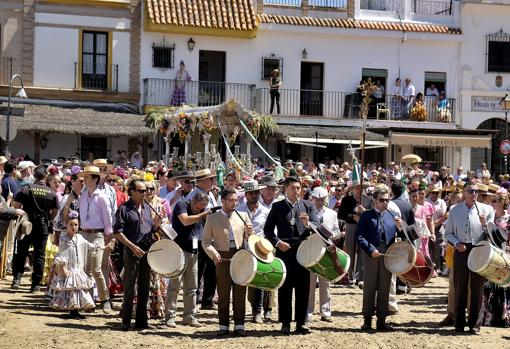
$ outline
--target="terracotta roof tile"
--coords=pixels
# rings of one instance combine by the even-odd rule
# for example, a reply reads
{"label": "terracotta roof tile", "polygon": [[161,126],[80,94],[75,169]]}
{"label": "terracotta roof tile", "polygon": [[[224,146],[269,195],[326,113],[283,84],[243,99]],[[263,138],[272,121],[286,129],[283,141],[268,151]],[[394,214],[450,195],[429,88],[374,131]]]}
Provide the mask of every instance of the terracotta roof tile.
{"label": "terracotta roof tile", "polygon": [[355,20],[350,18],[344,19],[319,18],[295,16],[290,16],[271,14],[263,14],[258,15],[259,23],[268,23],[281,24],[298,25],[331,28],[356,28],[376,30],[387,30],[415,32],[444,33],[442,34],[461,34],[462,32],[460,28],[452,28],[445,25],[433,24],[409,23],[387,22],[377,21]]}
{"label": "terracotta roof tile", "polygon": [[149,19],[153,24],[165,24],[175,26],[184,26],[244,31],[252,31],[256,29],[257,23],[256,11],[251,0],[147,0],[147,11]]}

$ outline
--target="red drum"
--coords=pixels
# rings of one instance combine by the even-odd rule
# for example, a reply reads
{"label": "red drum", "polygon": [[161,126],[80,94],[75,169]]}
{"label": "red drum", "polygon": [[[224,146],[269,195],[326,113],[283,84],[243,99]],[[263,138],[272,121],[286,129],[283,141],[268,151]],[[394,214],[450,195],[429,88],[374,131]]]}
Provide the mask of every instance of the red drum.
{"label": "red drum", "polygon": [[392,274],[396,274],[404,283],[413,287],[422,287],[429,281],[432,276],[434,271],[432,262],[429,257],[424,256],[421,252],[416,250],[413,245],[406,241],[399,241],[389,247],[385,255],[385,266]]}

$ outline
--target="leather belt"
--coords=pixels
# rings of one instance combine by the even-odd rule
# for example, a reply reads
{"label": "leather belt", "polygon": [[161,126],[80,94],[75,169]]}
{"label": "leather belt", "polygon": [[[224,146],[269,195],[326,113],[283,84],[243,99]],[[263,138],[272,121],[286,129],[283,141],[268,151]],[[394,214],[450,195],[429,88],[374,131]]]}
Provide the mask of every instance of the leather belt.
{"label": "leather belt", "polygon": [[89,234],[102,233],[104,232],[104,229],[81,229],[82,232],[89,233]]}

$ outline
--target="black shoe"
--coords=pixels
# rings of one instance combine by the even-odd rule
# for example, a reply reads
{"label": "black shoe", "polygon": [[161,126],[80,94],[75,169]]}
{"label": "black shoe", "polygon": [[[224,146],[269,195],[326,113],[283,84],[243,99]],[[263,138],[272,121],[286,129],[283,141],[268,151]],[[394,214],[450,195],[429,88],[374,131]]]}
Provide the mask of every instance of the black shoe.
{"label": "black shoe", "polygon": [[202,304],[201,306],[201,310],[216,310],[218,309],[216,304],[212,303],[213,304]]}
{"label": "black shoe", "polygon": [[442,327],[453,326],[454,324],[454,322],[453,318],[448,315],[442,321],[437,324],[438,327]]}
{"label": "black shoe", "polygon": [[121,328],[120,326],[120,330],[125,332],[130,330],[131,326],[129,323],[125,324],[127,323],[122,323]]}
{"label": "black shoe", "polygon": [[86,317],[84,315],[80,314],[78,310],[71,310],[69,316],[70,319],[77,319],[79,320],[86,319]]}
{"label": "black shoe", "polygon": [[234,336],[243,337],[247,336],[246,335],[246,333],[244,329],[237,329],[233,331]]}
{"label": "black shoe", "polygon": [[18,290],[20,286],[21,282],[21,280],[19,279],[13,279],[12,286],[11,284],[11,289],[16,290]]}
{"label": "black shoe", "polygon": [[218,330],[216,336],[219,337],[223,337],[228,336],[229,332],[229,330],[225,330],[227,329],[223,330]]}
{"label": "black shoe", "polygon": [[475,335],[479,334],[480,330],[480,328],[478,327],[470,327],[468,331],[469,334]]}
{"label": "black shoe", "polygon": [[376,330],[384,332],[393,331],[393,327],[389,326],[386,322],[385,318],[383,319],[378,319],[376,325]]}
{"label": "black shoe", "polygon": [[282,324],[281,331],[282,334],[286,335],[290,335],[291,332],[290,328],[290,324]]}
{"label": "black shoe", "polygon": [[372,318],[370,317],[366,317],[365,316],[363,325],[361,326],[361,330],[364,331],[368,331],[372,330]]}
{"label": "black shoe", "polygon": [[40,291],[40,286],[36,285],[33,285],[30,290],[30,293],[35,293]]}
{"label": "black shoe", "polygon": [[464,333],[464,327],[455,327],[455,332],[458,333]]}
{"label": "black shoe", "polygon": [[135,330],[143,331],[144,330],[155,330],[158,329],[154,326],[149,324],[140,325],[136,325],[135,323]]}
{"label": "black shoe", "polygon": [[295,332],[301,334],[307,334],[311,333],[311,330],[305,325],[297,325],[296,328]]}
{"label": "black shoe", "polygon": [[325,322],[332,323],[333,321],[330,316],[322,316],[321,319],[321,321]]}

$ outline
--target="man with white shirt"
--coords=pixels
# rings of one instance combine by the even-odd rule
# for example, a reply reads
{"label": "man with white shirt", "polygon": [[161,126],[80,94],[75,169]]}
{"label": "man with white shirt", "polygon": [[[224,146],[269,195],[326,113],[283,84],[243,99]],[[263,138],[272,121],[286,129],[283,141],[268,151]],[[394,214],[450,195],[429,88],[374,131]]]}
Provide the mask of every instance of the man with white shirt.
{"label": "man with white shirt", "polygon": [[[201,309],[216,309],[213,300],[216,288],[216,275],[214,262],[207,255],[203,248],[201,243],[199,243],[198,254],[198,278],[199,282],[197,292],[200,290],[200,281],[204,276],[204,285],[201,305]],[[205,210],[209,210],[218,205],[214,195],[211,191],[214,183],[214,179],[215,175],[211,173],[210,169],[204,169],[195,172],[195,188],[186,196],[186,201],[191,201],[194,196],[197,192],[203,192],[208,196],[209,200]],[[199,236],[199,241],[202,241],[202,236]]]}
{"label": "man with white shirt", "polygon": [[[260,237],[264,237],[264,226],[270,210],[261,204],[260,203],[260,191],[264,189],[264,186],[260,186],[256,180],[252,180],[243,183],[243,193],[245,194],[244,199],[237,207],[237,212],[245,212],[248,216],[253,226],[253,233]],[[250,287],[248,289],[248,299],[252,306],[252,321],[255,323],[262,323],[262,312],[263,304],[264,302],[264,317],[267,321],[271,319],[271,315],[272,307],[268,298],[273,293]]]}
{"label": "man with white shirt", "polygon": [[404,112],[406,117],[408,117],[412,107],[413,106],[414,98],[416,95],[416,90],[413,84],[412,83],[410,78],[406,78],[405,80],[405,84],[406,84],[403,89],[404,90],[404,94],[403,94],[405,106]]}
{"label": "man with white shirt", "polygon": [[[331,317],[331,307],[330,303],[331,299],[330,292],[330,282],[322,277],[318,277],[315,273],[310,273],[310,286],[308,302],[307,317],[307,322],[310,322],[313,315],[315,304],[315,290],[317,282],[319,283],[319,296],[321,321],[332,322]],[[337,213],[333,210],[325,206],[325,201],[328,196],[327,190],[321,187],[315,187],[311,194],[312,201],[317,211],[317,218],[320,224],[321,224],[333,234],[331,239],[335,239],[341,236],[337,217]]]}
{"label": "man with white shirt", "polygon": [[435,187],[430,190],[428,199],[426,200],[434,207],[433,219],[435,230],[436,241],[429,241],[429,246],[431,257],[436,266],[435,267],[438,274],[442,272],[442,263],[443,259],[442,254],[442,244],[444,240],[444,229],[443,224],[446,220],[447,216],[446,214],[447,210],[447,206],[445,201],[440,198],[440,189]]}
{"label": "man with white shirt", "polygon": [[171,201],[173,197],[176,193],[180,186],[178,181],[172,170],[169,170],[166,175],[166,185],[160,188],[159,197],[163,199],[165,199],[169,202]]}
{"label": "man with white shirt", "polygon": [[494,211],[491,206],[481,203],[477,203],[478,188],[475,182],[467,182],[464,186],[463,192],[465,198],[463,203],[456,205],[451,208],[445,228],[445,236],[449,243],[453,245],[455,249],[453,260],[454,271],[455,305],[455,331],[463,333],[466,322],[466,313],[468,290],[470,291],[469,316],[467,323],[470,334],[476,334],[480,331],[477,323],[482,303],[482,293],[485,280],[482,276],[468,269],[468,256],[475,245],[484,238],[487,223],[494,222]]}
{"label": "man with white shirt", "polygon": [[334,188],[334,193],[330,199],[327,207],[337,212],[344,194],[344,189],[345,183],[343,179],[339,179],[339,180]]}
{"label": "man with white shirt", "polygon": [[436,89],[435,84],[430,84],[430,85],[426,90],[425,96],[439,96],[439,92],[437,88]]}
{"label": "man with white shirt", "polygon": [[466,178],[466,173],[465,175],[464,170],[462,166],[459,166],[457,169],[455,174],[453,174],[454,181],[457,182]]}
{"label": "man with white shirt", "polygon": [[276,197],[278,192],[278,186],[276,180],[273,176],[265,176],[260,179],[260,185],[265,187],[261,188],[261,193],[259,201],[261,205],[270,210],[273,204],[277,199]]}

